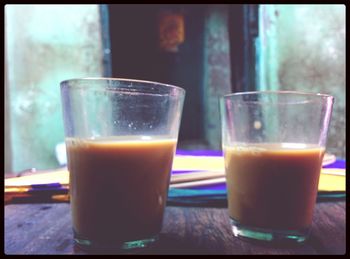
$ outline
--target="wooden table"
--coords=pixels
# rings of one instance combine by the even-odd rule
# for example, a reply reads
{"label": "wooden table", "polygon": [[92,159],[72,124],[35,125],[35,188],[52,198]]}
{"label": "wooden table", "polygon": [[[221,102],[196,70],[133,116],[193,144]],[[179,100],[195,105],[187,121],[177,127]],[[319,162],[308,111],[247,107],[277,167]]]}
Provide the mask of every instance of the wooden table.
{"label": "wooden table", "polygon": [[[319,202],[316,206],[311,236],[305,244],[291,247],[273,247],[241,240],[232,235],[226,208],[177,207],[166,207],[163,228],[158,242],[152,247],[139,252],[145,254],[344,254],[346,250],[345,235],[345,200],[335,202]],[[68,203],[46,203],[42,204],[13,204],[5,206],[5,254],[87,254],[74,245],[72,238],[70,208]]]}

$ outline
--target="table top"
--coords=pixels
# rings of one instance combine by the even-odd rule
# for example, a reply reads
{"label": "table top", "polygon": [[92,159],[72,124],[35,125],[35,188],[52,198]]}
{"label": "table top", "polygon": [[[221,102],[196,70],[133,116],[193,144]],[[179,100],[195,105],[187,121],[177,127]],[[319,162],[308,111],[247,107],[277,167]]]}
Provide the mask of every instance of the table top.
{"label": "table top", "polygon": [[[226,208],[192,207],[180,207],[170,206],[166,207],[162,230],[159,237],[159,241],[153,246],[138,252],[142,254],[345,254],[346,250],[345,233],[345,201],[334,201],[330,202],[318,202],[315,209],[311,234],[309,239],[305,244],[286,247],[277,247],[254,243],[236,238],[232,234]],[[5,254],[87,254],[74,245],[69,203],[35,203],[30,204],[10,204],[5,206]]]}

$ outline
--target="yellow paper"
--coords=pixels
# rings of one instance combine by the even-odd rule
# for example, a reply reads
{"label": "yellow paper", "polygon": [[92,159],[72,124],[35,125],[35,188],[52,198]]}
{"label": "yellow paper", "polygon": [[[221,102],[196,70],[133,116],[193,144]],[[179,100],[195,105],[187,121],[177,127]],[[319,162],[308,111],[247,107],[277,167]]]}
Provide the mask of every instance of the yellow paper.
{"label": "yellow paper", "polygon": [[331,175],[323,173],[322,172],[328,172],[326,171],[330,169],[322,169],[321,173],[319,183],[318,190],[321,191],[346,191],[346,184],[345,169],[338,169],[338,171],[343,171],[345,176]]}
{"label": "yellow paper", "polygon": [[[173,163],[173,170],[185,170],[222,171],[223,173],[224,167],[224,162],[223,157],[212,157],[190,156],[176,156]],[[69,184],[69,174],[66,168],[62,170],[35,174],[31,175],[18,177],[5,179],[5,187],[14,186],[20,187],[23,186],[27,186],[35,184],[42,184],[59,183],[63,185]],[[323,169],[320,177],[319,186],[319,191],[346,191],[346,184],[345,169],[338,169],[330,168],[328,169]],[[324,173],[337,173],[344,174],[343,176],[337,175],[330,175]]]}
{"label": "yellow paper", "polygon": [[175,156],[173,163],[173,170],[195,170],[216,171],[223,171],[224,169],[224,158],[220,156],[216,157],[200,156]]}

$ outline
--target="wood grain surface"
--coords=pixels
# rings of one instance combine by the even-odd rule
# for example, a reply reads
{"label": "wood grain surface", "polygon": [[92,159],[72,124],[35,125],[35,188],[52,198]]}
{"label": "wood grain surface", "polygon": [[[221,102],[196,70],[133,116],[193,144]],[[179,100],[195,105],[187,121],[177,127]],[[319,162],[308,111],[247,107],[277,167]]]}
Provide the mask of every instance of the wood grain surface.
{"label": "wood grain surface", "polygon": [[[159,241],[149,248],[133,252],[143,254],[344,254],[346,250],[345,233],[345,201],[336,202],[319,202],[316,206],[310,239],[305,244],[286,247],[280,247],[250,242],[236,238],[232,234],[226,208],[173,207],[166,208],[162,232],[159,237]],[[47,203],[43,204],[14,204],[5,206],[5,254],[87,254],[74,245],[71,227],[71,220],[69,203]]]}

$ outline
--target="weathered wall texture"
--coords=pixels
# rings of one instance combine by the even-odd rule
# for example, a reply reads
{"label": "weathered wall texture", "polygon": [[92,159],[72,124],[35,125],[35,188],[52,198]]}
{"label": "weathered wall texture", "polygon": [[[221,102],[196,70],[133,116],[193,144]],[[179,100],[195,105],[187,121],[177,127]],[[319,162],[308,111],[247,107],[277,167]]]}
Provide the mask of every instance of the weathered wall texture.
{"label": "weathered wall texture", "polygon": [[263,5],[260,9],[260,62],[259,66],[260,76],[259,84],[260,89],[283,90],[297,90],[311,92],[318,92],[333,95],[335,99],[334,108],[328,138],[327,151],[345,159],[345,5]]}
{"label": "weathered wall texture", "polygon": [[18,171],[34,167],[40,169],[58,167],[55,155],[55,145],[64,140],[59,84],[62,80],[79,77],[103,76],[101,29],[98,5],[5,5],[5,77],[6,81],[5,85],[7,102],[6,117],[7,130],[5,132],[5,150],[7,161],[5,171]]}
{"label": "weathered wall texture", "polygon": [[209,5],[205,19],[204,36],[204,72],[203,89],[204,111],[204,130],[205,137],[211,149],[221,149],[221,124],[219,108],[219,98],[226,94],[231,93],[231,75],[229,39],[228,20],[228,5]]}

